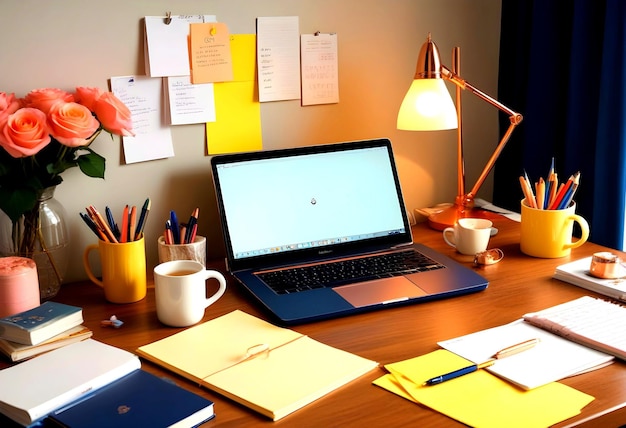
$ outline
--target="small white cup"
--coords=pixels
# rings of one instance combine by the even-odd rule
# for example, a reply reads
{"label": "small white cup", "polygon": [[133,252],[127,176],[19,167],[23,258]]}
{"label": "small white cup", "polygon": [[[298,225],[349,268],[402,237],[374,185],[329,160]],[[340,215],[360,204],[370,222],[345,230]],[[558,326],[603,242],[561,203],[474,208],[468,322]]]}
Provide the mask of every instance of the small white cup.
{"label": "small white cup", "polygon": [[204,266],[206,266],[206,238],[203,236],[196,236],[193,243],[185,244],[166,244],[163,236],[160,236],[157,241],[158,245],[158,262],[161,263],[174,260],[194,260],[199,262]]}
{"label": "small white cup", "polygon": [[[191,260],[174,260],[157,265],[154,269],[154,276],[157,316],[162,323],[174,327],[186,327],[197,323],[203,318],[206,308],[218,300],[224,293],[226,289],[226,280],[220,272],[213,270],[206,270],[201,263]],[[206,281],[212,277],[219,282],[219,289],[211,297],[207,297]]]}
{"label": "small white cup", "polygon": [[444,241],[449,245],[456,248],[459,253],[467,255],[473,255],[486,250],[488,245],[493,223],[489,220],[474,218],[463,218],[458,220],[454,227],[449,227],[443,230],[443,235]]}

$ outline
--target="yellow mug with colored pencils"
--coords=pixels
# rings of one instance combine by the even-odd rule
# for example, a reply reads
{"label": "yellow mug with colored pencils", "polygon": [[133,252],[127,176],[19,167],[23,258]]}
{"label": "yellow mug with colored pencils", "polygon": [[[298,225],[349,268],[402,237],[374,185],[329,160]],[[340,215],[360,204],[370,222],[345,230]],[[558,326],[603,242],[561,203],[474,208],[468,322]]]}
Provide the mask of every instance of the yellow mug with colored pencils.
{"label": "yellow mug with colored pencils", "polygon": [[[567,208],[550,210],[531,208],[525,198],[521,203],[521,223],[520,248],[523,253],[531,256],[543,258],[558,258],[567,256],[571,253],[571,249],[579,247],[587,241],[589,234],[589,226],[587,222],[582,216],[575,214],[576,203],[572,201]],[[572,242],[573,226],[575,222],[579,225],[582,233],[578,240]]]}
{"label": "yellow mug with colored pencils", "polygon": [[[143,299],[147,293],[145,242],[143,236],[138,240],[122,243],[114,243],[101,240],[96,244],[88,246],[85,250],[83,256],[83,263],[87,274],[92,282],[104,289],[106,300],[113,303],[132,303]],[[102,279],[98,279],[91,268],[89,256],[92,251],[98,251],[100,260]]]}

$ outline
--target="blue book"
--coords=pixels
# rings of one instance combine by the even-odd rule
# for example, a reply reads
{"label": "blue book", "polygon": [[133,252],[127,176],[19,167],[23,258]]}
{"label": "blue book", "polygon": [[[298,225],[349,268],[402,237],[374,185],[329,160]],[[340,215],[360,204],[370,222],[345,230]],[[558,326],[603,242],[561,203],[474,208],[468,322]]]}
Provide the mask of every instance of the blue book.
{"label": "blue book", "polygon": [[17,343],[29,345],[36,345],[45,341],[67,330],[83,323],[82,308],[55,302],[48,301],[32,309],[0,319],[0,338]]}
{"label": "blue book", "polygon": [[67,406],[49,414],[48,421],[61,427],[118,428],[133,427],[195,427],[214,417],[214,403],[169,381],[142,370],[136,370],[126,376]]}

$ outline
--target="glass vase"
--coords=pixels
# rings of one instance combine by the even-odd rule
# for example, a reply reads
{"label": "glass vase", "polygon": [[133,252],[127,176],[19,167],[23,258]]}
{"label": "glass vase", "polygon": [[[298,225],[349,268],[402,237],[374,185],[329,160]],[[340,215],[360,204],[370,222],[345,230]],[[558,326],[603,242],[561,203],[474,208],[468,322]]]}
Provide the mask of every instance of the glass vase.
{"label": "glass vase", "polygon": [[66,273],[69,259],[69,236],[66,221],[66,213],[64,208],[54,197],[55,187],[48,187],[39,193],[35,207],[30,211],[25,213],[17,222],[13,223],[7,215],[0,210],[0,256],[9,256],[13,255],[31,258],[35,261],[37,267],[41,301],[45,301],[57,295]]}

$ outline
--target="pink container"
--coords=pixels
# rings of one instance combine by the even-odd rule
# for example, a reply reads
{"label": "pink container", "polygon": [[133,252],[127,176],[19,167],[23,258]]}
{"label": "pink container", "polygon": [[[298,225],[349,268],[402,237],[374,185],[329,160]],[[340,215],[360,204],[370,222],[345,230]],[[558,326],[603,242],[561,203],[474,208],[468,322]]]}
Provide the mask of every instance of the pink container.
{"label": "pink container", "polygon": [[40,296],[37,269],[35,263],[32,259],[20,257],[11,257],[0,257],[0,318],[12,315],[39,306],[40,302]]}

